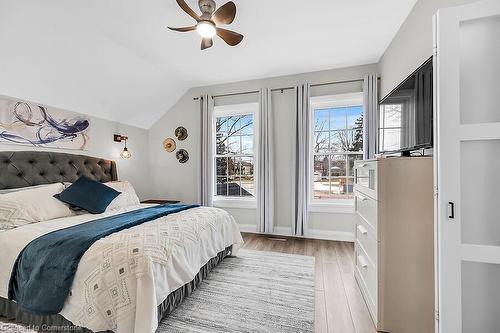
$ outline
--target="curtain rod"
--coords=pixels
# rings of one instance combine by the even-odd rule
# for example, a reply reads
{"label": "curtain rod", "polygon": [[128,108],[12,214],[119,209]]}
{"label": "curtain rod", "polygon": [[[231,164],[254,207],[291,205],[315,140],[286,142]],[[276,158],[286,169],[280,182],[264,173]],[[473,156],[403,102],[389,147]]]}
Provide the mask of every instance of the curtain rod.
{"label": "curtain rod", "polygon": [[[361,82],[365,80],[363,79],[354,79],[350,80],[334,81],[330,82],[314,84],[311,84],[311,87],[317,87],[329,85],[346,83]],[[235,96],[242,95],[254,94],[259,93],[259,90],[255,90],[253,91],[241,92],[216,95],[212,96],[213,99],[216,98]],[[297,87],[295,86],[287,86],[289,87],[275,88],[271,89],[272,92],[278,91],[282,91],[294,89]],[[192,99],[195,100],[199,100],[199,96]],[[377,79],[380,80],[380,78]]]}

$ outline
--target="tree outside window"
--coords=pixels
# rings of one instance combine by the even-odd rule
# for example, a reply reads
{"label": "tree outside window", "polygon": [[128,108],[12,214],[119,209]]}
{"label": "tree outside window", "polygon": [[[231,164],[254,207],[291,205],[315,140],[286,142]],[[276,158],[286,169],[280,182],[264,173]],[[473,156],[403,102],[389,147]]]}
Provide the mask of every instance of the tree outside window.
{"label": "tree outside window", "polygon": [[351,106],[317,108],[313,110],[314,128],[312,148],[313,160],[313,192],[312,196],[313,200],[353,199],[354,171],[354,161],[359,160],[363,158],[363,108],[360,104]]}
{"label": "tree outside window", "polygon": [[254,174],[255,174],[254,157],[254,125],[253,114],[246,114],[242,115],[233,115],[216,117],[215,126],[216,143],[215,156],[215,186],[216,196],[227,197],[254,197],[255,193]]}

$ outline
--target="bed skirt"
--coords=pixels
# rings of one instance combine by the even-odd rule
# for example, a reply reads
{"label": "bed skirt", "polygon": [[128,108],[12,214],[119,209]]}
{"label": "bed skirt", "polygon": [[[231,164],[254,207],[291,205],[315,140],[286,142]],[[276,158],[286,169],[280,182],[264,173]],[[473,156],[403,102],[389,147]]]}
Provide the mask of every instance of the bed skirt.
{"label": "bed skirt", "polygon": [[[55,315],[43,316],[37,315],[22,311],[16,303],[7,299],[0,297],[0,316],[14,322],[24,325],[30,326],[31,329],[43,332],[74,333],[94,333],[90,330],[76,326],[59,314]],[[211,270],[215,267],[227,256],[231,254],[231,246],[220,252],[217,256],[209,260],[209,262],[202,267],[193,280],[171,293],[164,302],[158,306],[158,323],[164,319],[187,297],[193,292],[208,275]],[[111,330],[97,333],[113,333]]]}

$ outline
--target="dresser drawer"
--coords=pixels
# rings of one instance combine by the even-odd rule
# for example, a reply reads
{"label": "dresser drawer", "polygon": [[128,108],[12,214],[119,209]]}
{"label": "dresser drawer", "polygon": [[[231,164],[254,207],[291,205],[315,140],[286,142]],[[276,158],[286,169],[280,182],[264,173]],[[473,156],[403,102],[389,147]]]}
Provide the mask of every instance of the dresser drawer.
{"label": "dresser drawer", "polygon": [[358,214],[355,233],[356,239],[361,245],[364,249],[369,259],[376,265],[378,260],[377,252],[378,248],[377,235],[376,231],[360,216]]}
{"label": "dresser drawer", "polygon": [[377,206],[378,202],[365,194],[364,194],[356,190],[355,195],[355,208],[357,213],[377,232],[378,217],[377,210]]}
{"label": "dresser drawer", "polygon": [[378,291],[377,284],[377,271],[376,267],[373,262],[369,259],[366,253],[357,241],[355,244],[356,251],[355,256],[355,268],[359,275],[360,275],[361,279],[365,286],[366,291],[369,297],[372,304],[377,305],[377,295]]}
{"label": "dresser drawer", "polygon": [[375,199],[377,199],[377,161],[356,161],[354,166],[355,170],[355,189],[364,193],[370,196]]}

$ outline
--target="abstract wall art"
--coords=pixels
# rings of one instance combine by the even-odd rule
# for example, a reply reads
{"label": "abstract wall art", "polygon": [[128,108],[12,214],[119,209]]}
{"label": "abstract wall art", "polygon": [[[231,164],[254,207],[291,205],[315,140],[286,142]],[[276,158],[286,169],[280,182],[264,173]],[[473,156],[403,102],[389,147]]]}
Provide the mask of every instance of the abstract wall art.
{"label": "abstract wall art", "polygon": [[27,145],[38,147],[57,148],[79,150],[86,150],[89,143],[89,135],[90,121],[89,117],[84,116],[71,112],[13,98],[0,96],[0,143],[5,143]]}

